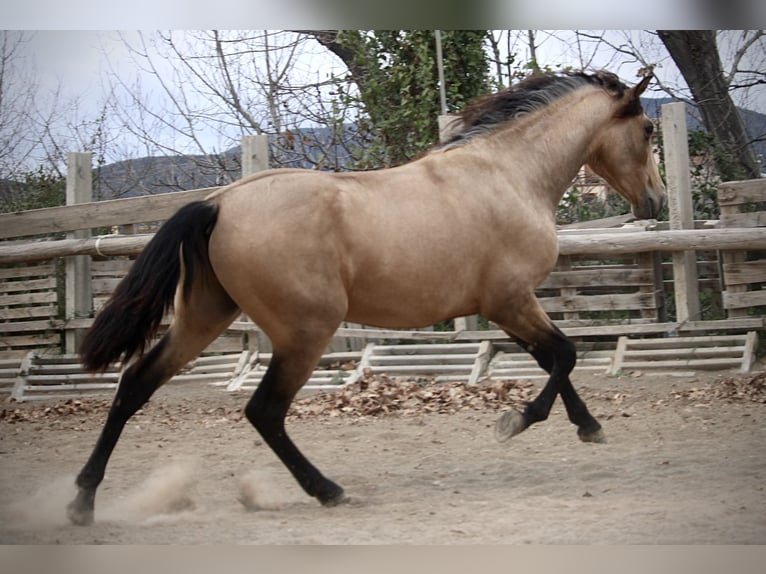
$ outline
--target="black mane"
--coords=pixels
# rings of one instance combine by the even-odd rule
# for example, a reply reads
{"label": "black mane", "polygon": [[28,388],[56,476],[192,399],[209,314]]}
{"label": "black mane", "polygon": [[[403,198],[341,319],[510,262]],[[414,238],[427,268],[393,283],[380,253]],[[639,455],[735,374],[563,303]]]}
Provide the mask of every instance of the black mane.
{"label": "black mane", "polygon": [[[609,72],[602,71],[594,74],[587,74],[583,72],[537,73],[508,88],[481,97],[467,107],[457,116],[456,121],[461,127],[448,141],[438,145],[436,149],[443,149],[461,145],[477,135],[489,132],[507,122],[544,107],[561,97],[587,85],[601,87],[616,98],[622,98],[628,88],[616,75]],[[640,107],[636,110],[631,109],[626,115],[636,115],[642,112]]]}

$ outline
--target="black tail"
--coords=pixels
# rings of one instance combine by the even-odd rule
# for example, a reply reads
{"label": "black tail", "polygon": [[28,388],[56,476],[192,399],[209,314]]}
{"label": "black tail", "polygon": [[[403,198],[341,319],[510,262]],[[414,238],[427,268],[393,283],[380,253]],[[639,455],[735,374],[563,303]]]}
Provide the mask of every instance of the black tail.
{"label": "black tail", "polygon": [[82,362],[85,368],[92,372],[103,371],[111,363],[121,359],[126,362],[136,355],[142,354],[146,345],[156,334],[163,316],[172,306],[181,271],[180,249],[183,244],[183,263],[185,274],[183,286],[183,295],[188,296],[195,274],[209,270],[208,241],[217,219],[218,209],[216,205],[205,201],[199,201],[184,206],[163,225],[133,264],[128,274],[119,284],[97,317],[83,340],[80,351]]}

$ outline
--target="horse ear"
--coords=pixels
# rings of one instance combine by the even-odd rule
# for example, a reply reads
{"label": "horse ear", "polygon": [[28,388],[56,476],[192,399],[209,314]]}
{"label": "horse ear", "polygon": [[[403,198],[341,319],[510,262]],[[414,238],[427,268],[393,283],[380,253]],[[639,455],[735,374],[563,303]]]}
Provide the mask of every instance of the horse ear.
{"label": "horse ear", "polygon": [[646,89],[651,80],[653,79],[654,75],[650,72],[631,90],[632,92],[631,97],[635,98],[639,97]]}

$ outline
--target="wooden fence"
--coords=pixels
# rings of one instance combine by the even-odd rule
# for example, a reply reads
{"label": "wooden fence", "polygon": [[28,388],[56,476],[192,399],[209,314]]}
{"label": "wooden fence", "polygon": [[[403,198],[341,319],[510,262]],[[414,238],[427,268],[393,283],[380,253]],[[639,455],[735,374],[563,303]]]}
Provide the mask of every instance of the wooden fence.
{"label": "wooden fence", "polygon": [[[694,222],[672,223],[668,230],[644,221],[605,229],[582,229],[580,225],[559,231],[560,256],[556,269],[537,291],[543,306],[571,336],[582,337],[704,332],[708,331],[764,329],[766,263],[761,256],[766,249],[766,212],[766,180],[722,184],[720,191],[721,221],[714,227],[694,228]],[[93,315],[130,266],[131,260],[148,242],[152,234],[135,234],[135,225],[163,221],[184,204],[202,198],[216,188],[210,188],[152,196],[79,204],[0,215],[0,386],[5,360],[20,361],[32,348],[42,354],[72,353],[76,350],[78,335],[91,324]],[[501,331],[459,328],[445,332],[410,332],[367,329],[357,325],[344,325],[337,334],[335,351],[362,349],[368,340],[414,340],[473,341],[505,339]],[[222,353],[265,346],[257,327],[244,317],[207,351]],[[81,188],[90,188],[90,154],[70,154],[67,197],[79,201]],[[692,300],[702,289],[720,296],[727,317],[714,321],[703,321]],[[252,171],[265,167],[263,141],[249,137],[243,143],[244,169]],[[667,321],[667,307],[672,300],[677,320]],[[707,260],[700,264],[695,253],[706,252]],[[679,192],[668,181],[670,197]],[[679,283],[685,294],[679,298]]]}

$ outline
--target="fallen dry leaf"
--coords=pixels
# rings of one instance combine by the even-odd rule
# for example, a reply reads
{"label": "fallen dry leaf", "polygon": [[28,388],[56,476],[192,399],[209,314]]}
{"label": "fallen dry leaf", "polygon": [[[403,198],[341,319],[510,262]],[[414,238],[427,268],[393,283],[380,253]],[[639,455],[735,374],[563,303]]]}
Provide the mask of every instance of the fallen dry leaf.
{"label": "fallen dry leaf", "polygon": [[354,383],[336,390],[328,391],[295,401],[288,414],[298,418],[321,415],[353,417],[376,416],[391,414],[414,415],[428,412],[437,413],[452,413],[463,410],[501,409],[511,406],[518,407],[533,398],[532,384],[525,381],[494,381],[470,386],[465,383],[437,383],[428,380],[415,382],[368,373],[365,377]]}

